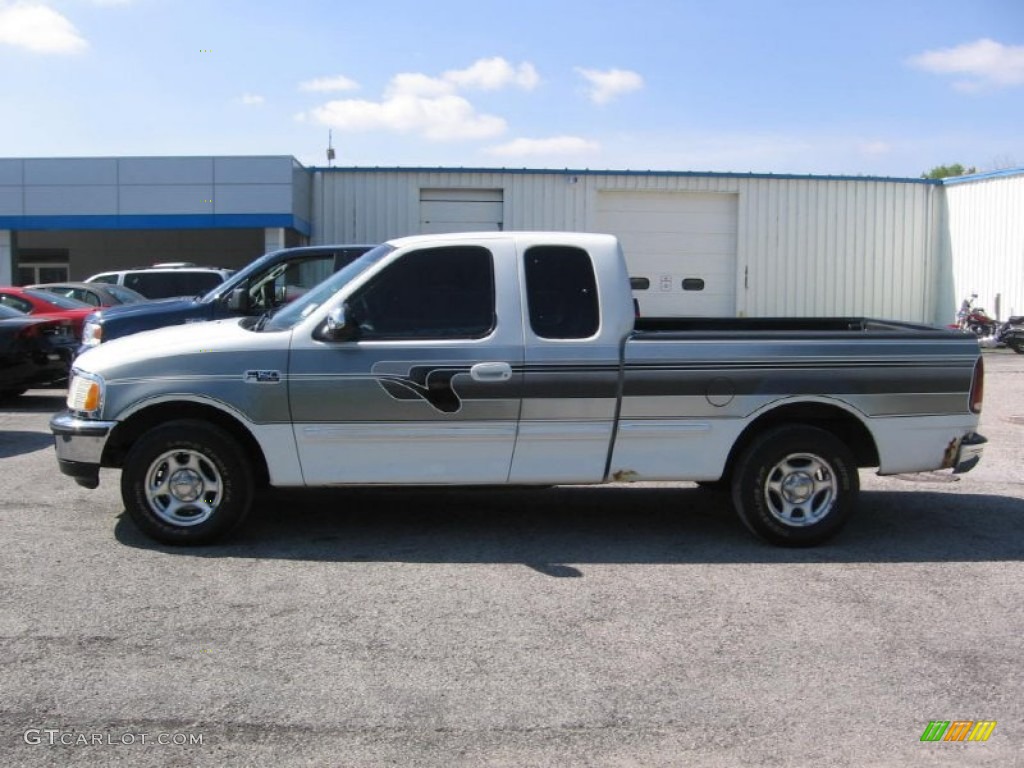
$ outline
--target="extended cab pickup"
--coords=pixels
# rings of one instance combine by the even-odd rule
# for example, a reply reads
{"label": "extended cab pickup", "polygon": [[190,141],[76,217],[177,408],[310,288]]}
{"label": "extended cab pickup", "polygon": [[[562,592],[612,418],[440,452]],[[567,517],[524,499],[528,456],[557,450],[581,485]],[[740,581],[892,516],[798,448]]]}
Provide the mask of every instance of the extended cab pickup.
{"label": "extended cab pickup", "polygon": [[738,320],[637,320],[620,244],[608,235],[508,232],[409,237],[378,246],[275,314],[162,329],[104,344],[77,358],[66,410],[51,419],[60,469],[86,487],[97,487],[100,467],[120,467],[123,502],[136,525],[156,540],[179,544],[211,541],[244,519],[257,488],[370,484],[541,485],[687,479],[727,487],[740,517],[755,534],[781,545],[813,545],[835,534],[855,509],[859,467],[876,467],[885,474],[974,467],[986,441],[976,433],[981,405],[983,368],[976,339],[962,333],[919,325],[851,318]]}
{"label": "extended cab pickup", "polygon": [[86,318],[83,330],[81,352],[104,342],[142,331],[178,324],[206,321],[245,315],[258,315],[272,310],[310,288],[372,248],[368,245],[326,245],[288,248],[271,252],[257,259],[202,296],[166,299],[120,305],[96,311]]}

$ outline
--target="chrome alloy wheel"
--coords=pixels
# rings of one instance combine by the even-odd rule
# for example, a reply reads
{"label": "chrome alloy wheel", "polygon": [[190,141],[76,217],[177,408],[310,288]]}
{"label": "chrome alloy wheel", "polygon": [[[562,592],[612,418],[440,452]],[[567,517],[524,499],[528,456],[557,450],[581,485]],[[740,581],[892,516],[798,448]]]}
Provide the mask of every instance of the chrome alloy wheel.
{"label": "chrome alloy wheel", "polygon": [[217,509],[223,495],[223,483],[221,475],[212,461],[197,451],[178,449],[161,454],[150,465],[145,477],[145,498],[154,514],[169,524],[176,526],[192,526],[200,524],[209,519]]}
{"label": "chrome alloy wheel", "polygon": [[795,453],[786,456],[768,472],[764,487],[764,495],[768,510],[775,519],[788,526],[801,527],[816,523],[828,514],[837,498],[838,486],[835,470],[819,456],[808,453]]}

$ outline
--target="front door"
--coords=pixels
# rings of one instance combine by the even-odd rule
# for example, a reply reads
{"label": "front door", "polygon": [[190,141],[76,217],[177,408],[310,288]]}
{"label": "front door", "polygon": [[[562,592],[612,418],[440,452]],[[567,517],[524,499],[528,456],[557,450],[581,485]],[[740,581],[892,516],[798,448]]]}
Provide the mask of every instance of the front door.
{"label": "front door", "polygon": [[330,342],[296,336],[293,342],[288,380],[294,430],[305,483],[311,485],[380,483],[444,484],[503,483],[508,480],[520,410],[523,352],[519,299],[514,291],[496,292],[495,285],[516,285],[516,267],[512,245],[454,245],[407,250],[356,290],[346,301],[348,321],[356,330],[353,340]]}

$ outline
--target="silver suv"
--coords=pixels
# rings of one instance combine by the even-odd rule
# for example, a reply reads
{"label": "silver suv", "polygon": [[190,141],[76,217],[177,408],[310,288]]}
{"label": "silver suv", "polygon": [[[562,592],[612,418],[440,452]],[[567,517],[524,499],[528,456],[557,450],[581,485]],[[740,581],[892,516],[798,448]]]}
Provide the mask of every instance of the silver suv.
{"label": "silver suv", "polygon": [[233,270],[209,267],[201,267],[185,262],[157,264],[151,267],[112,271],[100,273],[87,278],[86,282],[97,282],[123,286],[131,289],[150,299],[203,295],[223,282],[232,274]]}

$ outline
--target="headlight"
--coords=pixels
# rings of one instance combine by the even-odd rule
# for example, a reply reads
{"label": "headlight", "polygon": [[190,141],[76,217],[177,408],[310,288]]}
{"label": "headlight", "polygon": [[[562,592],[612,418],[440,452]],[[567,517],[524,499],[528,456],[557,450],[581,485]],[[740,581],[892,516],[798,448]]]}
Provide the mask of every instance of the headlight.
{"label": "headlight", "polygon": [[83,326],[82,339],[83,345],[91,347],[99,345],[102,341],[102,333],[103,327],[101,321],[91,318],[87,318]]}
{"label": "headlight", "polygon": [[68,409],[79,414],[90,416],[96,416],[101,412],[105,393],[105,383],[99,375],[73,370],[71,379],[68,386],[67,405]]}

